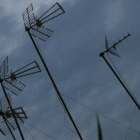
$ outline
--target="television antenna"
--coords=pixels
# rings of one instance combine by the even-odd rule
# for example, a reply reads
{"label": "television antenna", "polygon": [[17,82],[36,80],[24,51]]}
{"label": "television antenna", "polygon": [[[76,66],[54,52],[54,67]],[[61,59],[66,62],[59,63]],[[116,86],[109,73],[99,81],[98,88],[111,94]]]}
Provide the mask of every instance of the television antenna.
{"label": "television antenna", "polygon": [[40,40],[45,41],[50,37],[53,32],[53,31],[49,29],[44,27],[43,24],[61,15],[65,13],[64,9],[63,9],[59,3],[57,3],[55,4],[41,16],[38,18],[36,18],[34,12],[33,8],[33,4],[30,4],[28,8],[26,8],[26,10],[22,13],[23,17],[25,28],[26,31],[30,31],[30,34],[35,37],[38,37]]}
{"label": "television antenna", "polygon": [[33,37],[37,38],[43,41],[46,41],[51,35],[53,31],[49,29],[44,27],[43,24],[65,13],[64,9],[62,7],[59,3],[56,3],[48,10],[42,15],[38,18],[37,19],[34,13],[33,6],[31,3],[26,9],[23,13],[23,17],[25,29],[25,31],[27,31],[32,42],[43,64],[47,73],[48,74],[56,92],[62,104],[70,119],[80,139],[83,140],[83,139],[71,115],[65,102],[62,97],[60,92],[51,75],[47,65],[44,59],[43,58],[42,54],[40,50],[35,42],[34,38]]}
{"label": "television antenna", "polygon": [[[13,131],[17,129],[17,126],[15,122],[13,114],[5,97],[5,96],[1,98],[0,101],[0,132],[5,136],[9,134],[11,134],[14,140],[16,140],[15,135],[14,137]],[[19,125],[20,127],[23,124],[25,119],[27,119],[26,113],[25,112],[22,107],[17,108],[13,109],[14,114]],[[7,94],[8,97],[11,105],[12,106],[10,94]]]}
{"label": "television antenna", "polygon": [[111,70],[119,81],[130,97],[140,111],[140,106],[136,99],[132,94],[124,82],[125,81],[122,81],[120,77],[115,71],[111,65],[105,57],[105,53],[109,53],[116,56],[119,56],[117,52],[116,53],[116,49],[117,45],[118,45],[129,37],[130,37],[130,36],[129,32],[127,35],[122,38],[122,39],[115,43],[110,47],[108,47],[108,41],[106,37],[105,38],[106,50],[104,52],[100,53],[100,57],[102,57]]}
{"label": "television antenna", "polygon": [[[26,116],[23,109],[22,108],[18,108],[14,109],[13,108],[11,104],[11,100],[8,95],[6,91],[7,90],[16,95],[20,95],[18,94],[25,88],[25,84],[24,84],[16,79],[34,74],[40,72],[41,72],[41,70],[37,62],[35,61],[32,62],[17,70],[13,72],[12,71],[9,73],[8,59],[8,55],[5,60],[3,62],[0,67],[0,83],[5,96],[6,104],[8,104],[10,110],[4,110],[4,112],[2,110],[1,113],[3,118],[5,121],[5,115],[7,114],[8,115],[13,118],[18,129],[22,138],[22,140],[24,140],[24,137],[20,128],[20,125],[18,121],[17,116],[20,118],[20,114],[17,113],[18,110],[20,112],[18,113],[24,114]],[[15,137],[14,137],[12,132],[11,129],[8,128],[14,140],[15,140]],[[2,108],[5,103],[2,103],[1,109],[4,109]],[[4,115],[3,114],[3,113],[7,113]],[[7,123],[7,121],[4,122]],[[9,126],[8,124],[7,127]],[[20,120],[22,120],[21,118]],[[5,134],[4,132],[3,134]]]}

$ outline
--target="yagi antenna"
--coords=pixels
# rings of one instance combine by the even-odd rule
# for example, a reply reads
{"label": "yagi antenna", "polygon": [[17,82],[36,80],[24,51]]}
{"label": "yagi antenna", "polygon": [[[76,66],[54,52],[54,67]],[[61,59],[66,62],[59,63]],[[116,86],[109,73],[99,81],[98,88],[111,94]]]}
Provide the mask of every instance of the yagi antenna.
{"label": "yagi antenna", "polygon": [[8,58],[7,56],[6,58],[3,62],[0,67],[0,83],[5,96],[5,97],[0,100],[0,121],[1,119],[0,126],[0,131],[3,135],[7,135],[10,132],[14,140],[16,140],[15,136],[13,135],[12,131],[18,128],[19,132],[21,136],[22,140],[24,140],[24,137],[20,127],[24,122],[24,119],[28,119],[27,118],[26,114],[22,107],[13,109],[10,96],[9,95],[6,91],[8,90],[12,93],[16,95],[20,95],[18,94],[25,88],[25,84],[17,80],[19,78],[31,75],[36,73],[41,72],[41,70],[37,62],[35,61],[32,62],[13,72],[9,73]]}
{"label": "yagi antenna", "polygon": [[3,86],[12,93],[16,95],[19,95],[20,92],[22,92],[26,85],[16,79],[23,77],[31,75],[36,73],[41,72],[41,70],[37,62],[35,61],[34,61],[19,69],[13,72],[12,71],[9,75],[8,66],[8,57],[6,57],[6,58],[3,62],[0,67],[0,71],[1,79],[3,82]]}
{"label": "yagi antenna", "polygon": [[105,35],[105,41],[106,51],[105,51],[99,55],[103,55],[104,53],[108,53],[108,52],[112,54],[113,55],[120,57],[116,51],[116,49],[117,45],[118,45],[122,42],[129,37],[130,37],[130,36],[129,32],[127,35],[122,38],[122,39],[115,43],[110,47],[109,46],[107,37]]}
{"label": "yagi antenna", "polygon": [[30,31],[31,35],[35,37],[38,37],[40,40],[45,41],[50,37],[53,32],[53,31],[47,28],[44,28],[43,24],[61,15],[65,13],[64,9],[62,7],[59,3],[54,4],[49,10],[48,10],[42,15],[38,18],[36,18],[34,12],[33,8],[33,4],[30,4],[23,13],[23,17],[25,28],[26,31]]}
{"label": "yagi antenna", "polygon": [[[7,102],[5,97],[2,97],[0,100],[0,132],[5,136],[11,133],[11,134],[14,140],[15,138],[15,137],[12,131],[16,130],[17,128],[16,123],[15,123],[13,114],[11,110],[10,109],[8,102]],[[27,116],[25,112],[22,107],[17,108],[13,109],[14,114],[16,117],[17,121],[20,126],[23,124],[25,119],[27,119]],[[10,94],[8,94],[9,99],[10,98]],[[10,101],[11,103],[11,98]]]}
{"label": "yagi antenna", "polygon": [[36,24],[36,20],[33,9],[33,5],[31,4],[30,3],[29,7],[27,7],[25,11],[24,11],[22,15],[23,15],[24,24],[26,32],[27,31],[31,30],[30,31],[31,35],[35,37],[37,37],[42,40],[45,41],[50,37],[53,32],[53,31],[47,28],[42,27],[44,26],[39,26]]}

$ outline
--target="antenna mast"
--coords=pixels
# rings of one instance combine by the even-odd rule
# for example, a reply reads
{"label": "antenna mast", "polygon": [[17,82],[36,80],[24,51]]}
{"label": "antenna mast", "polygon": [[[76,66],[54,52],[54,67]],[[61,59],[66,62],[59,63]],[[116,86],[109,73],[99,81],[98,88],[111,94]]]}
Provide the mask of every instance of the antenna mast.
{"label": "antenna mast", "polygon": [[62,7],[59,3],[57,3],[55,4],[41,16],[37,19],[35,17],[33,10],[33,5],[31,4],[23,13],[23,17],[25,28],[25,29],[28,33],[31,40],[44,66],[46,71],[49,76],[55,90],[60,100],[64,107],[64,108],[68,115],[78,135],[81,140],[83,140],[83,139],[71,115],[65,102],[62,97],[60,92],[57,87],[57,86],[50,73],[46,63],[42,55],[33,38],[34,37],[38,37],[40,40],[45,41],[50,37],[53,31],[47,28],[44,28],[43,24],[65,13],[64,9]]}
{"label": "antenna mast", "polygon": [[123,41],[129,37],[130,37],[130,34],[126,35],[128,36],[124,36],[124,38],[120,40],[116,43],[114,44],[109,48],[108,47],[107,37],[106,40],[106,48],[107,48],[104,52],[100,53],[100,57],[102,57],[111,70],[119,81],[130,97],[135,104],[140,111],[140,106],[136,99],[135,98],[130,92],[124,83],[119,76],[115,71],[108,61],[105,57],[105,53],[110,53],[116,56],[118,56],[118,55],[115,51],[118,44],[119,44]]}

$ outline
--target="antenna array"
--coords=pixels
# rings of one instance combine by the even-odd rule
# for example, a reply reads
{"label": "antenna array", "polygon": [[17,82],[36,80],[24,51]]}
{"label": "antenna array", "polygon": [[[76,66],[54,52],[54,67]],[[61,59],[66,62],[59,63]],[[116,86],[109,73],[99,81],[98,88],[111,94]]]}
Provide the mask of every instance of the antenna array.
{"label": "antenna array", "polygon": [[5,136],[10,133],[12,136],[14,140],[16,140],[16,139],[12,131],[18,129],[23,140],[24,140],[24,137],[20,128],[20,127],[24,122],[25,118],[26,120],[27,118],[26,114],[22,107],[20,107],[13,109],[11,101],[10,93],[9,95],[7,92],[8,91],[16,95],[19,95],[20,92],[22,92],[26,85],[16,79],[20,79],[19,78],[31,75],[41,72],[41,70],[37,62],[35,61],[32,62],[13,72],[9,73],[8,59],[8,55],[5,60],[3,62],[0,67],[0,80],[1,86],[3,90],[5,96],[0,99],[0,132]]}
{"label": "antenna array", "polygon": [[[14,120],[14,117],[12,111],[11,111],[8,103],[5,97],[2,97],[0,100],[0,132],[4,135],[6,136],[7,135],[10,133],[12,133],[13,136],[12,130],[13,131],[17,129],[17,126]],[[24,122],[25,118],[26,120],[27,118],[26,114],[22,107],[18,108],[13,109],[15,115],[19,125],[21,126]],[[9,93],[8,95],[9,99],[9,100],[11,104],[11,98]]]}

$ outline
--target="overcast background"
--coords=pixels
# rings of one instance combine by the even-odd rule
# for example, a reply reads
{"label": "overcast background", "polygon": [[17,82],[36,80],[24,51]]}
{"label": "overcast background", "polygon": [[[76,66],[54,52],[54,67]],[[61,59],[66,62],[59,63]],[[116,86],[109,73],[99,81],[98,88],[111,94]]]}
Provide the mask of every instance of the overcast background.
{"label": "overcast background", "polygon": [[[57,0],[47,0],[1,0],[0,7],[0,62],[2,62],[8,54],[9,58],[9,66],[13,71],[35,60],[38,62],[42,70],[42,72],[38,74],[19,79],[21,81],[27,85],[24,91],[17,97],[11,94],[13,107],[23,106],[26,112],[29,117],[27,121],[29,123],[51,136],[56,140],[79,140],[74,128],[69,120],[68,116],[66,116],[67,123],[74,132],[69,130],[64,122],[65,118],[65,114],[50,80],[43,67],[28,35],[25,31],[22,19],[22,14],[31,2],[34,6],[34,9],[38,9],[35,13],[38,17],[43,13],[51,6],[58,1],[62,5],[66,12],[64,15],[45,24],[45,27],[53,30],[54,32],[51,37],[46,43],[39,41],[40,46],[47,64],[54,79],[61,93],[101,113],[99,116],[103,132],[103,136],[104,140],[138,140],[140,128],[140,113],[132,101],[101,57],[99,57],[99,53],[105,50],[105,36],[106,34],[111,46],[116,41],[128,33],[132,36],[119,45],[117,50],[121,58],[110,55],[127,83],[140,104],[140,98],[139,94],[140,88],[139,77],[140,69],[140,15],[140,2],[136,0],[129,0],[125,1],[121,0]],[[97,140],[97,129],[96,114],[95,112],[80,105],[67,98],[63,97],[79,129],[84,140]],[[51,140],[51,139],[25,123],[24,125],[37,140]],[[34,140],[25,129],[21,127],[23,131],[26,140]],[[1,134],[0,139],[5,140],[11,140],[12,138],[10,134],[6,137]],[[14,133],[17,139],[21,139],[17,129]],[[101,115],[102,114],[116,121],[115,122]],[[2,90],[0,96],[3,96]],[[135,131],[129,130],[129,127]]]}

